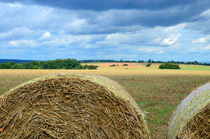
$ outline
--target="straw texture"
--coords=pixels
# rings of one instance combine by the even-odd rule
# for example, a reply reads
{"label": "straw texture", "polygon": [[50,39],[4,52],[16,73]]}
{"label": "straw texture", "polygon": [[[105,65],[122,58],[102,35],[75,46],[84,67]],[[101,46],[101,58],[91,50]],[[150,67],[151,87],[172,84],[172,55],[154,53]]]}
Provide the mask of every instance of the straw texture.
{"label": "straw texture", "polygon": [[133,99],[119,84],[105,77],[94,75],[72,74],[58,74],[54,75],[49,75],[29,81],[11,90],[0,98],[0,138],[10,139],[11,138],[50,138],[48,139],[60,138],[64,139],[69,138],[144,138],[149,138],[148,130],[142,113]]}
{"label": "straw texture", "polygon": [[210,100],[210,83],[208,83],[203,86],[192,92],[189,96],[184,99],[178,107],[175,113],[174,114],[169,127],[168,134],[168,139],[183,138],[209,138],[210,128],[210,106],[209,108]]}

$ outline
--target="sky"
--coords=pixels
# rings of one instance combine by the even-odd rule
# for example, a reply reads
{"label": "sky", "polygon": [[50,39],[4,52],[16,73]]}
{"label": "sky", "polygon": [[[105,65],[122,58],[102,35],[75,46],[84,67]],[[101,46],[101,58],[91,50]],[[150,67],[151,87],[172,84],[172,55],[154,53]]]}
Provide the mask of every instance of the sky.
{"label": "sky", "polygon": [[49,60],[70,58],[74,58],[79,60],[92,59],[133,60],[149,60],[147,59],[167,61],[171,60],[180,61],[210,61],[210,0],[0,0],[0,59],[19,59],[42,60]]}

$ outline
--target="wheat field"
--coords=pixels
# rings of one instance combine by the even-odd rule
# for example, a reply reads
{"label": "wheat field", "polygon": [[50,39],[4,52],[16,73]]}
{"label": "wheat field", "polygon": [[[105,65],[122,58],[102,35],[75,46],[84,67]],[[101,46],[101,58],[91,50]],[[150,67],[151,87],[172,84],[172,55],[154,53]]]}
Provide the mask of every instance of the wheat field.
{"label": "wheat field", "polygon": [[0,70],[0,95],[6,92],[10,89],[24,82],[39,76],[48,74],[61,73],[81,73],[96,74],[103,75],[112,79],[116,81],[122,85],[133,97],[138,105],[144,112],[150,132],[152,138],[165,138],[166,136],[168,126],[172,112],[176,109],[177,105],[193,90],[205,83],[210,81],[210,67],[206,66],[202,66],[182,65],[182,70],[161,70],[157,69],[158,65],[153,64],[150,68],[148,68],[141,66],[115,67],[102,67],[95,70]]}

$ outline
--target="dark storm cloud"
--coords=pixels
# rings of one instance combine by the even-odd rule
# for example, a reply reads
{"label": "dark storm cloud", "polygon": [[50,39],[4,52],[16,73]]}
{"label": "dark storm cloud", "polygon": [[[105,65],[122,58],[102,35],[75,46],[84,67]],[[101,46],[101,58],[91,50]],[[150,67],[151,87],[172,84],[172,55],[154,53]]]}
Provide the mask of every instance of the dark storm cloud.
{"label": "dark storm cloud", "polygon": [[197,17],[195,18],[197,18],[196,22],[189,23],[187,27],[189,29],[197,30],[205,34],[210,34],[210,27],[209,29],[210,21],[210,10],[206,10],[206,11],[202,13],[202,14]]}
{"label": "dark storm cloud", "polygon": [[[198,0],[61,0],[63,1],[59,0],[2,0],[0,1],[7,2],[22,2],[27,3],[29,4],[34,3],[47,6],[57,7],[69,9],[95,10],[99,11],[103,10],[116,9],[152,9],[150,10],[157,9],[155,10],[159,9],[172,7],[182,5],[190,5],[196,2]],[[204,2],[206,0],[199,0],[200,2]]]}
{"label": "dark storm cloud", "polygon": [[[101,22],[100,24],[123,26],[138,25],[150,27],[159,26],[166,26],[175,25],[184,22],[189,22],[197,20],[195,17],[210,7],[210,0],[0,0],[0,1],[5,2],[21,2],[25,4],[36,4],[51,7],[55,7],[69,10],[78,11],[78,12],[83,11],[87,11],[80,15],[84,19],[88,19],[87,22],[92,23],[96,23]],[[92,11],[93,14],[87,14]]]}
{"label": "dark storm cloud", "polygon": [[191,7],[186,7],[184,10],[183,7],[175,7],[175,8],[160,10],[161,11],[141,10],[112,10],[104,12],[101,13],[95,16],[95,18],[90,18],[91,20],[89,21],[93,23],[108,24],[118,26],[127,26],[138,25],[150,27],[159,26],[166,26],[175,25],[184,22],[190,22],[195,20],[193,14],[196,14],[197,11],[196,10],[189,12],[188,12]]}

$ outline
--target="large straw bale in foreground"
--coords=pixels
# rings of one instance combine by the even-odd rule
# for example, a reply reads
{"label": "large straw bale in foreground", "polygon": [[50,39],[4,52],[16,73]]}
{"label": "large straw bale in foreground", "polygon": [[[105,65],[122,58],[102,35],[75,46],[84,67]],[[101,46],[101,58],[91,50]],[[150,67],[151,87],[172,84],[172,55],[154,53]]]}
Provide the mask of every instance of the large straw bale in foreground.
{"label": "large straw bale in foreground", "polygon": [[208,83],[203,86],[192,92],[189,96],[184,99],[178,107],[175,113],[174,114],[169,127],[168,135],[168,139],[176,139],[174,138],[181,139],[188,139],[192,138],[201,139],[209,139],[210,137],[210,83]]}
{"label": "large straw bale in foreground", "polygon": [[0,98],[0,138],[8,139],[31,138],[64,138],[62,139],[71,138],[140,138],[144,139],[149,138],[148,130],[141,111],[140,110],[137,105],[128,93],[117,83],[105,77],[93,75],[69,74],[58,74],[54,75],[46,76],[29,81],[11,90]]}

